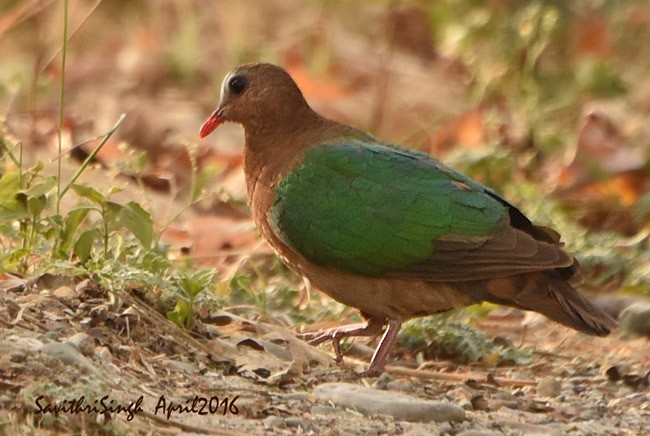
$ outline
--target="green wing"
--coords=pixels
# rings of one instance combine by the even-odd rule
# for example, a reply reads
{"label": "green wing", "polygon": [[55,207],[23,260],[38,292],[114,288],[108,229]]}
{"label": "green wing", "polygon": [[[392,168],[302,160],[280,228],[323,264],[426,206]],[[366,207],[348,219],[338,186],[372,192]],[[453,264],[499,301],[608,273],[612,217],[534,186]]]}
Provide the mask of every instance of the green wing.
{"label": "green wing", "polygon": [[459,280],[478,279],[569,265],[572,261],[551,243],[539,242],[530,235],[511,226],[510,221],[512,206],[483,186],[453,171],[428,155],[367,140],[349,140],[319,144],[308,151],[301,166],[288,174],[277,188],[275,201],[269,211],[269,219],[274,230],[283,242],[312,262],[350,272],[370,276],[384,275],[403,276],[433,280]]}

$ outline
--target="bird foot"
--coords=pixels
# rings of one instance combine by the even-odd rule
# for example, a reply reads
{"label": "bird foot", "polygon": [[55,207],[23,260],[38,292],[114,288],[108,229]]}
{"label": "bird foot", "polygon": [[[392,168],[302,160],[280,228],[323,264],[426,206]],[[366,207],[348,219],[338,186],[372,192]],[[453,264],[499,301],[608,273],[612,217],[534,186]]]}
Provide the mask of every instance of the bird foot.
{"label": "bird foot", "polygon": [[394,319],[386,321],[378,318],[369,318],[367,324],[354,324],[337,328],[328,329],[323,331],[299,335],[302,339],[307,341],[312,345],[317,345],[330,339],[336,355],[336,363],[342,363],[343,359],[343,355],[340,346],[340,340],[346,337],[363,336],[375,336],[382,332],[383,327],[387,324],[386,330],[372,358],[370,365],[367,370],[359,374],[360,377],[376,377],[380,375],[384,372],[388,354],[396,339],[403,320]]}
{"label": "bird foot", "polygon": [[361,377],[376,377],[380,375],[384,372],[388,354],[396,339],[402,324],[402,320],[396,319],[388,320],[387,327],[373,356],[370,365],[367,370],[361,373]]}
{"label": "bird foot", "polygon": [[303,333],[297,336],[306,341],[311,345],[318,345],[328,340],[332,341],[337,363],[342,363],[343,359],[343,355],[340,344],[341,340],[347,337],[364,336],[375,336],[381,333],[384,325],[385,321],[375,318],[370,318],[367,323],[353,324],[324,330],[316,332]]}

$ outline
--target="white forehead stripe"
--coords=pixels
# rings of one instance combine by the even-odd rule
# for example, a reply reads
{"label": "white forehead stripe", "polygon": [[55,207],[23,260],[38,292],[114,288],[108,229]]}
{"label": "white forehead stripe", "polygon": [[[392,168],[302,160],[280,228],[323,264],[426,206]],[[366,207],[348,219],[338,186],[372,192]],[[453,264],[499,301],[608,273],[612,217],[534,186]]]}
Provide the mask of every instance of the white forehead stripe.
{"label": "white forehead stripe", "polygon": [[221,87],[221,96],[222,98],[225,94],[226,93],[228,80],[230,79],[233,74],[232,72],[227,75],[226,76],[223,81]]}

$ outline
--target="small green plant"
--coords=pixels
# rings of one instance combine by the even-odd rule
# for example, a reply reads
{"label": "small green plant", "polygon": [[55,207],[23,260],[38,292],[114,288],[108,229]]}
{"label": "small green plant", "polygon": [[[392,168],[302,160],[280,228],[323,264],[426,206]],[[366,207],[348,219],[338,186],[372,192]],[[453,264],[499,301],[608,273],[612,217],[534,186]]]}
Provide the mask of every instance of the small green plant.
{"label": "small green plant", "polygon": [[176,324],[180,327],[190,329],[193,324],[193,309],[195,300],[200,293],[208,289],[213,285],[216,273],[213,269],[205,269],[194,272],[180,275],[176,280],[177,286],[178,301],[173,311],[167,312],[167,318]]}
{"label": "small green plant", "polygon": [[405,323],[398,337],[399,343],[415,353],[423,353],[427,358],[440,357],[451,357],[463,362],[478,362],[484,359],[492,359],[496,356],[498,362],[513,362],[517,364],[529,364],[531,360],[531,355],[529,351],[508,346],[496,345],[487,340],[484,334],[467,323],[450,320],[451,314],[440,315],[414,319]]}
{"label": "small green plant", "polygon": [[104,258],[109,258],[109,241],[112,233],[125,228],[131,232],[145,249],[151,248],[153,237],[153,223],[150,213],[146,211],[137,203],[133,201],[123,204],[111,201],[95,189],[89,186],[73,184],[71,187],[79,196],[90,200],[93,206],[79,208],[74,210],[82,214],[94,211],[100,214],[99,226],[85,231],[80,236],[74,246],[74,254],[83,262],[89,258],[95,241],[98,240],[102,242],[102,254]]}
{"label": "small green plant", "polygon": [[[4,236],[0,258],[0,270],[24,274],[47,264],[44,260],[71,260],[74,255],[82,264],[89,259],[95,242],[102,242],[102,254],[105,259],[109,256],[110,238],[125,227],[135,236],[144,248],[150,248],[153,240],[153,222],[150,214],[134,201],[123,205],[109,199],[113,191],[105,195],[91,187],[75,183],[103,145],[118,127],[122,119],[104,138],[64,187],[58,176],[43,176],[44,164],[41,160],[33,167],[24,169],[22,159],[22,146],[19,142],[10,147],[5,135],[0,135],[0,141],[5,153],[4,163],[5,173],[0,179],[0,235]],[[71,189],[81,198],[88,200],[90,204],[80,203],[61,216],[60,209],[61,199]],[[80,230],[91,212],[98,212],[100,220],[84,231]],[[19,150],[18,158],[14,152],[15,148]]]}
{"label": "small green plant", "polygon": [[[169,313],[169,318],[182,327],[192,327],[193,306],[198,295],[211,285],[216,274],[214,270],[187,272],[184,264],[174,265],[168,259],[167,247],[159,241],[165,226],[156,233],[152,215],[136,201],[122,203],[114,200],[112,196],[120,190],[114,187],[103,193],[88,184],[78,183],[79,179],[124,120],[123,114],[112,129],[106,133],[69,180],[64,180],[61,162],[65,152],[62,147],[62,138],[64,111],[66,61],[68,46],[68,0],[64,0],[64,5],[58,140],[55,176],[45,176],[45,164],[40,161],[31,168],[24,167],[22,142],[12,139],[1,124],[0,135],[2,174],[0,178],[0,270],[23,275],[35,275],[52,270],[62,274],[92,277],[102,288],[113,294],[131,287],[141,287],[165,297],[171,295],[177,301],[175,310]],[[197,168],[194,150],[189,150],[192,161],[192,185],[188,207],[202,199],[202,184],[197,178]],[[142,185],[141,173],[146,165],[146,154],[140,154],[132,164],[135,169],[135,178]],[[71,192],[79,198],[75,205],[64,208],[62,199]],[[191,38],[191,29],[185,29],[185,34]]]}
{"label": "small green plant", "polygon": [[[156,232],[152,215],[135,201],[120,203],[110,198],[120,190],[114,187],[104,194],[88,184],[75,183],[92,158],[115,129],[114,127],[66,185],[62,184],[59,192],[56,176],[43,176],[43,161],[28,169],[22,168],[22,149],[19,143],[10,146],[6,136],[0,136],[5,155],[0,161],[4,164],[5,172],[0,182],[0,270],[25,275],[34,275],[50,270],[68,274],[94,277],[97,283],[112,294],[130,287],[141,287],[176,300],[176,309],[167,312],[168,318],[181,327],[190,329],[193,324],[193,308],[198,295],[213,284],[216,273],[212,268],[193,272],[182,263],[174,266],[168,259],[166,246],[160,242],[160,232]],[[70,192],[74,193],[80,200],[67,211],[56,212],[57,199]],[[190,193],[190,205],[204,197],[193,188]],[[144,167],[139,157],[136,164],[140,171]],[[19,150],[18,157],[13,150]]]}

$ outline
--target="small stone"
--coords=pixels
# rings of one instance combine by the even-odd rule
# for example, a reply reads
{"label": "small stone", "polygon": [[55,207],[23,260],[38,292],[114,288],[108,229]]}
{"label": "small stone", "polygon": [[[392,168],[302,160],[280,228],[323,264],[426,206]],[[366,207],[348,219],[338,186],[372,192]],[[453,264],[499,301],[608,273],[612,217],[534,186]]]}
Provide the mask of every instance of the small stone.
{"label": "small stone", "polygon": [[76,292],[71,288],[67,286],[61,286],[53,291],[52,295],[57,298],[64,300],[71,300],[77,296]]}
{"label": "small stone", "polygon": [[385,372],[378,377],[372,385],[373,388],[378,389],[384,390],[388,389],[388,385],[393,379],[391,375]]}
{"label": "small stone", "polygon": [[44,344],[41,351],[44,354],[49,355],[58,359],[66,365],[73,365],[84,370],[88,373],[98,375],[99,371],[95,367],[90,360],[83,356],[74,346],[67,342],[63,343],[55,342]]}
{"label": "small stone", "polygon": [[110,351],[107,347],[100,347],[98,350],[98,355],[100,360],[104,365],[109,364],[113,362],[112,357],[112,355]]}
{"label": "small stone", "polygon": [[537,387],[537,394],[542,397],[547,397],[554,398],[560,395],[562,390],[562,386],[560,381],[554,377],[546,377],[540,381]]}
{"label": "small stone", "polygon": [[489,409],[489,403],[487,399],[482,395],[477,395],[473,397],[472,397],[470,401],[473,409],[479,411],[484,411]]}
{"label": "small stone", "polygon": [[284,420],[284,425],[285,423],[286,427],[293,428],[305,427],[304,423],[302,419],[297,417],[289,417]]}
{"label": "small stone", "polygon": [[427,422],[434,421],[438,422],[455,421],[461,421],[465,419],[465,410],[453,404],[420,399],[401,393],[389,392],[348,383],[325,383],[315,388],[314,393],[317,399],[328,401],[340,406],[355,409],[366,417],[379,414],[391,416],[396,420],[400,420],[412,422]]}
{"label": "small stone", "polygon": [[493,399],[505,401],[513,401],[517,398],[512,393],[508,391],[496,391],[492,396]]}
{"label": "small stone", "polygon": [[66,341],[72,345],[85,356],[89,357],[94,355],[95,349],[95,344],[93,338],[86,334],[87,333],[80,332],[68,338]]}
{"label": "small stone", "polygon": [[92,285],[92,281],[89,279],[84,279],[76,285],[75,290],[77,294],[81,294],[85,292],[90,289],[91,289]]}
{"label": "small stone", "polygon": [[639,302],[631,305],[622,311],[618,319],[621,330],[622,336],[645,336],[650,337],[650,303],[643,302]]}
{"label": "small stone", "polygon": [[277,416],[269,416],[263,420],[264,425],[265,429],[267,429],[271,430],[284,427],[285,423],[285,421],[281,418]]}
{"label": "small stone", "polygon": [[582,385],[574,385],[572,389],[574,394],[578,394],[578,395],[582,393],[586,390],[586,387]]}

